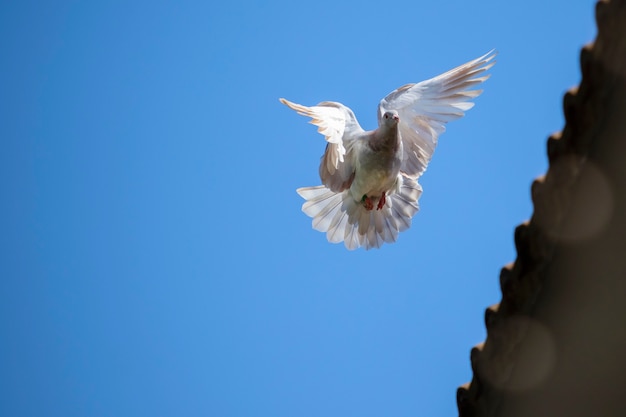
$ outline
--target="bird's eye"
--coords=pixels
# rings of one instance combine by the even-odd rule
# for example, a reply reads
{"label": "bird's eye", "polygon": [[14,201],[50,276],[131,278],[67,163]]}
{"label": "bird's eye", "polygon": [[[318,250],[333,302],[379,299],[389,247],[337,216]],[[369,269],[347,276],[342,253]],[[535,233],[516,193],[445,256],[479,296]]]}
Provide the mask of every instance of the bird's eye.
{"label": "bird's eye", "polygon": [[388,114],[385,114],[384,117],[386,119],[388,119]]}

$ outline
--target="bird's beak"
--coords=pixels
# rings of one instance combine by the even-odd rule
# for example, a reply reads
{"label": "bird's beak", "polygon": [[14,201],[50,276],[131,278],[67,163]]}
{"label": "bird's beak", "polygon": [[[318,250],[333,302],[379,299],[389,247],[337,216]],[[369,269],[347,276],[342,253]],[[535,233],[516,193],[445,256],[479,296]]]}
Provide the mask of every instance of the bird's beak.
{"label": "bird's beak", "polygon": [[396,115],[394,115],[393,118],[393,120],[398,121],[399,121],[399,117]]}

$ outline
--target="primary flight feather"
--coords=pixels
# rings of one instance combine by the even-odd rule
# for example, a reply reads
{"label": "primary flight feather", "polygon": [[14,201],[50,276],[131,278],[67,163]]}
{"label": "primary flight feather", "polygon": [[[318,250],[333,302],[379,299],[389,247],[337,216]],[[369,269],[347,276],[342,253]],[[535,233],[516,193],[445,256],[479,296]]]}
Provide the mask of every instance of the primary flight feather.
{"label": "primary flight feather", "polygon": [[310,117],[328,143],[321,159],[319,173],[323,186],[298,188],[297,193],[305,199],[302,210],[313,219],[313,228],[326,233],[328,241],[335,243],[343,242],[348,249],[365,248],[378,248],[384,243],[395,242],[399,233],[410,227],[412,218],[419,209],[418,200],[423,190],[417,181],[424,172],[434,152],[439,135],[445,131],[445,123],[463,116],[474,104],[470,100],[481,94],[483,90],[471,89],[490,77],[484,73],[494,65],[495,51],[491,52],[431,79],[414,84],[407,84],[393,91],[380,101],[378,108],[378,128],[371,131],[363,131],[351,109],[338,102],[323,102],[309,108],[281,98],[281,102],[301,115]]}

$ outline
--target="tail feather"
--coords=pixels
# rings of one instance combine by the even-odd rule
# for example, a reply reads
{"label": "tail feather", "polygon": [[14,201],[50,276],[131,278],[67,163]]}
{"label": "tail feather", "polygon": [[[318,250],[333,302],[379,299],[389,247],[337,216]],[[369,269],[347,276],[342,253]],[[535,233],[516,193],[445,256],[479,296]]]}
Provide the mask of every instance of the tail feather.
{"label": "tail feather", "polygon": [[334,220],[327,232],[327,238],[330,242],[335,243],[339,243],[344,241],[346,231],[350,229],[348,223],[349,217],[345,215],[345,212],[337,208]]}
{"label": "tail feather", "polygon": [[367,216],[373,218],[370,220],[374,220],[373,224],[370,225],[366,232],[367,236],[367,242],[369,247],[380,248],[384,242],[382,237],[376,227],[375,222],[376,218],[383,217],[375,215],[373,216]]}
{"label": "tail feather", "polygon": [[[370,221],[372,217],[370,212],[366,210],[359,210],[358,213],[359,214],[358,221],[358,231],[360,235],[367,235],[370,228]],[[374,229],[375,231],[375,226]]]}
{"label": "tail feather", "polygon": [[355,201],[348,190],[336,193],[324,186],[304,187],[297,190],[298,194],[306,200],[302,207],[303,212],[313,219],[312,224],[314,229],[326,233],[328,241],[334,243],[343,242],[348,249],[352,250],[362,247],[366,249],[379,248],[385,243],[395,242],[400,232],[410,227],[412,218],[419,209],[418,200],[422,191],[421,186],[414,180],[403,176],[401,185],[397,191],[387,196],[387,202],[381,210],[366,210],[362,203]]}
{"label": "tail feather", "polygon": [[313,217],[313,226],[316,230],[325,231],[329,230],[333,224],[334,220],[340,212],[341,201],[335,198],[327,200],[326,205],[321,211],[320,213]]}
{"label": "tail feather", "polygon": [[345,232],[344,245],[350,250],[354,250],[363,245],[363,240],[362,236],[358,234],[358,227],[355,227],[355,225],[349,225],[349,223],[347,228],[346,226]]}

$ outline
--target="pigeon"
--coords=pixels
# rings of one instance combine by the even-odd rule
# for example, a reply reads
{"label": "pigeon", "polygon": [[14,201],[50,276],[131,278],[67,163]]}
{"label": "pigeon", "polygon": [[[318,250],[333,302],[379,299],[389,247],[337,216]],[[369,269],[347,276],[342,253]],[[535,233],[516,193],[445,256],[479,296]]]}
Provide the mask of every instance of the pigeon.
{"label": "pigeon", "polygon": [[379,248],[385,243],[395,242],[400,232],[409,228],[413,217],[419,210],[418,200],[423,191],[417,180],[425,171],[432,157],[440,135],[444,132],[446,123],[462,117],[475,104],[470,101],[480,95],[482,90],[472,88],[488,79],[490,75],[485,73],[495,64],[496,51],[492,50],[484,55],[428,80],[403,86],[389,93],[378,105],[378,129],[366,132],[359,124],[352,110],[341,103],[327,101],[308,107],[280,98],[280,102],[302,115],[308,117],[326,139],[326,148],[320,162],[319,173],[322,185],[296,189],[297,193],[306,200],[301,210],[312,219],[312,228],[325,233],[328,241],[334,243],[344,242],[345,248],[352,250],[362,247],[366,249]]}

